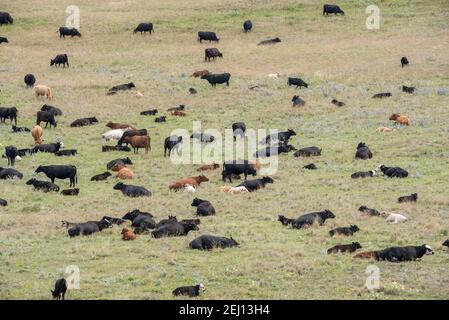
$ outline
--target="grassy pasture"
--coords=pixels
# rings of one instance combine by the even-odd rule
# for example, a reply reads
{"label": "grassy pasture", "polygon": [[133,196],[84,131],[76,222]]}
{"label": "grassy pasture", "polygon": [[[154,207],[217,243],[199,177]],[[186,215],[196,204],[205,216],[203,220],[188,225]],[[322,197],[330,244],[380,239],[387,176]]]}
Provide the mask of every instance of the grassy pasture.
{"label": "grassy pasture", "polygon": [[[36,112],[45,102],[23,86],[23,75],[33,72],[38,82],[53,87],[54,99],[50,102],[64,110],[56,128],[43,131],[46,143],[61,139],[68,148],[78,148],[78,157],[62,158],[41,154],[23,159],[15,167],[24,174],[24,181],[0,181],[0,197],[9,201],[9,206],[0,208],[0,299],[49,299],[51,286],[69,264],[80,268],[80,290],[70,290],[68,299],[172,299],[171,292],[177,286],[202,282],[208,287],[201,299],[447,299],[449,292],[448,251],[440,244],[448,237],[449,199],[448,102],[449,58],[449,7],[446,0],[396,0],[374,1],[381,10],[381,30],[368,32],[365,27],[365,9],[372,1],[341,0],[337,3],[347,12],[345,17],[322,17],[322,4],[312,0],[291,1],[239,0],[75,1],[80,9],[82,38],[60,40],[56,30],[66,22],[65,8],[73,1],[19,0],[0,3],[0,10],[12,13],[15,25],[0,27],[0,36],[6,36],[10,43],[0,45],[0,106],[16,106],[19,110],[19,126],[33,127]],[[176,166],[163,157],[163,140],[176,128],[192,129],[192,121],[201,121],[202,127],[223,131],[236,121],[243,121],[251,128],[294,128],[298,134],[290,141],[297,147],[320,146],[324,155],[313,159],[300,159],[281,154],[274,184],[259,192],[233,196],[217,192],[222,183],[219,171],[205,173],[211,180],[203,184],[194,196],[212,201],[218,215],[203,218],[199,231],[174,239],[153,239],[147,234],[132,242],[123,242],[117,227],[92,236],[69,239],[60,220],[83,221],[99,219],[104,215],[120,216],[137,207],[161,219],[173,214],[182,219],[193,217],[192,195],[169,192],[167,185],[178,178],[196,175],[196,165]],[[371,262],[354,260],[351,255],[327,256],[326,249],[334,245],[358,240],[367,251],[395,245],[430,244],[436,253],[419,262],[397,263],[376,262],[381,272],[381,289],[370,293],[365,287],[365,269]],[[24,183],[40,164],[76,164],[81,195],[75,198],[35,192]],[[101,137],[107,121],[126,122],[149,130],[153,144],[150,154],[101,153]],[[89,181],[91,176],[105,171],[107,161],[128,155],[133,159],[134,184],[145,186],[153,192],[152,198],[129,200],[111,188],[118,179],[95,183]],[[276,221],[279,213],[293,218],[300,214],[328,208],[338,216],[323,227],[298,231],[286,228]],[[187,249],[189,241],[201,234],[232,236],[242,245],[237,249],[199,252]],[[349,177],[354,171],[369,170],[381,163],[404,167],[411,173],[407,179],[372,178],[353,182]],[[356,209],[362,204],[386,211],[401,212],[410,218],[404,225],[387,225],[384,220],[362,217]],[[168,117],[168,123],[156,124],[151,117],[139,116],[139,112],[155,106],[163,116],[167,108],[180,104],[187,104],[187,118]],[[193,71],[231,72],[231,86],[212,88],[207,82],[188,77]],[[12,144],[25,149],[34,143],[30,135],[11,134],[9,124],[0,125],[0,148]],[[391,126],[388,116],[396,111],[411,117],[413,125],[383,136],[375,131],[380,126]],[[131,92],[106,97],[106,90],[114,85],[133,81],[145,97],[137,98]],[[356,223],[362,229],[351,238],[329,238],[329,229]],[[373,160],[355,161],[355,146],[364,140],[375,154]],[[197,43],[196,32],[213,29],[221,37],[220,44]],[[59,53],[68,53],[71,66],[67,69],[49,67],[50,59]],[[131,33],[138,22],[152,20],[156,32],[150,36]],[[82,128],[69,128],[74,119],[96,115],[100,124]],[[204,48],[217,46],[225,58],[209,63],[204,63]],[[299,91],[286,85],[287,76],[298,75],[311,86]],[[416,191],[420,196],[417,204],[397,204],[396,198]],[[291,97],[298,93],[308,103],[300,110],[291,108]],[[271,47],[256,46],[259,41],[279,35],[283,42]],[[382,100],[371,100],[373,93],[391,91],[394,97]],[[241,31],[243,20],[253,20],[253,32],[245,34]],[[418,92],[412,96],[401,92],[401,85],[417,86]],[[307,172],[300,167],[313,161],[320,169]],[[406,54],[411,67],[401,69],[399,61]],[[333,97],[347,104],[338,109],[329,102]],[[266,74],[280,72],[281,79],[268,79]],[[199,90],[196,96],[188,95],[189,86]],[[56,181],[61,188],[68,188],[68,182]],[[258,90],[247,89],[258,84]]]}

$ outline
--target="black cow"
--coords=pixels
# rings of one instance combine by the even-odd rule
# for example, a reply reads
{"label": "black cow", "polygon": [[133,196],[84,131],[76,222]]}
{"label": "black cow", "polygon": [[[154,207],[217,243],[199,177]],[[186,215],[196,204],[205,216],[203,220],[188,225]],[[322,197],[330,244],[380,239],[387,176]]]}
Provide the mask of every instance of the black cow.
{"label": "black cow", "polygon": [[330,236],[332,237],[335,235],[340,235],[351,236],[356,232],[360,230],[357,225],[352,225],[349,227],[340,227],[329,231]]}
{"label": "black cow", "polygon": [[296,134],[296,132],[292,129],[288,129],[287,131],[279,132],[275,134],[268,135],[265,139],[259,142],[259,144],[271,143],[271,141],[279,141],[285,144],[288,143],[291,136],[295,136]]}
{"label": "black cow", "polygon": [[252,30],[252,22],[250,20],[246,20],[245,22],[244,20],[243,26],[244,32],[248,32]]}
{"label": "black cow", "polygon": [[402,69],[404,66],[408,66],[409,64],[409,60],[408,62],[407,56],[406,58],[405,56],[401,58],[401,63]]}
{"label": "black cow", "polygon": [[356,172],[352,174],[351,173],[351,178],[354,179],[360,178],[371,177],[375,176],[375,170],[371,170],[369,171],[364,171]]}
{"label": "black cow", "polygon": [[61,191],[61,194],[67,196],[78,196],[79,194],[79,190],[81,189],[77,188],[72,188],[74,189],[66,189]]}
{"label": "black cow", "polygon": [[89,118],[84,118],[78,119],[71,123],[70,127],[79,127],[84,126],[91,125],[95,123],[98,123],[98,121],[96,117],[87,117]]}
{"label": "black cow", "polygon": [[101,181],[108,180],[106,179],[112,175],[110,172],[109,172],[104,172],[104,173],[93,176],[90,180],[93,181]]}
{"label": "black cow", "polygon": [[377,260],[384,260],[392,262],[411,261],[419,259],[426,255],[434,254],[434,253],[430,246],[423,244],[425,245],[417,246],[393,247],[387,248],[383,250],[377,251]]}
{"label": "black cow", "polygon": [[60,27],[58,31],[60,35],[60,38],[64,38],[65,40],[65,36],[71,36],[71,38],[75,37],[76,36],[80,37],[82,36],[81,34],[76,28]]}
{"label": "black cow", "polygon": [[112,224],[120,225],[126,222],[125,220],[118,218],[106,216],[103,216],[102,220],[107,220]]}
{"label": "black cow", "polygon": [[402,86],[402,91],[410,94],[413,94],[416,89],[415,87]]}
{"label": "black cow", "polygon": [[268,147],[257,151],[254,155],[257,158],[262,157],[267,157],[274,156],[278,155],[282,153],[288,153],[289,151],[296,150],[293,146],[284,144],[279,144],[281,145]]}
{"label": "black cow", "polygon": [[210,42],[212,41],[219,42],[220,38],[215,34],[215,32],[200,31],[199,33],[198,31],[198,40],[200,43],[204,40],[206,40]]}
{"label": "black cow", "polygon": [[35,76],[32,74],[26,74],[24,78],[24,82],[25,82],[27,88],[32,88],[34,85],[36,81]]}
{"label": "black cow", "polygon": [[164,157],[166,157],[166,153],[168,149],[169,157],[171,156],[171,152],[175,147],[178,152],[179,143],[180,145],[182,142],[182,136],[173,135],[166,138],[164,142]]}
{"label": "black cow", "polygon": [[80,235],[90,235],[96,232],[99,232],[103,230],[103,229],[112,228],[113,225],[107,220],[105,218],[104,220],[96,221],[89,221],[84,223],[80,223],[73,227],[67,230],[70,237],[74,237]]}
{"label": "black cow", "polygon": [[410,195],[406,196],[402,196],[398,198],[398,202],[400,203],[411,202],[416,202],[418,197],[418,195],[417,193],[413,193]]}
{"label": "black cow", "polygon": [[42,152],[47,153],[54,153],[60,150],[60,148],[63,148],[63,142],[58,142],[54,143],[48,144],[43,144],[35,146],[31,151],[32,155],[34,153]]}
{"label": "black cow", "polygon": [[0,198],[0,206],[7,206],[8,202],[5,200]]}
{"label": "black cow", "polygon": [[206,48],[205,51],[205,61],[209,61],[210,63],[211,57],[214,61],[217,57],[223,57],[223,54],[216,48]]}
{"label": "black cow", "polygon": [[129,90],[133,88],[135,88],[135,86],[133,82],[130,82],[130,83],[118,85],[111,88],[110,88],[108,93],[110,94],[113,93],[117,93],[118,91],[122,91]]}
{"label": "black cow", "polygon": [[65,279],[63,277],[55,282],[55,286],[53,291],[52,289],[51,291],[53,299],[62,300],[60,299],[65,300],[65,294],[67,290],[67,283]]}
{"label": "black cow", "polygon": [[328,255],[329,254],[343,252],[347,252],[351,253],[357,251],[355,250],[359,249],[363,247],[357,242],[352,242],[351,244],[341,245],[337,245],[327,250]]}
{"label": "black cow", "polygon": [[215,84],[221,84],[226,83],[228,87],[229,86],[229,82],[231,75],[230,73],[225,73],[221,74],[210,74],[201,76],[201,79],[205,79],[206,80],[214,87],[217,85]]}
{"label": "black cow", "polygon": [[278,43],[282,42],[281,41],[281,39],[277,37],[274,38],[266,40],[264,40],[258,43],[258,45],[270,45]]}
{"label": "black cow", "polygon": [[116,190],[121,190],[122,194],[129,197],[136,197],[147,196],[147,197],[152,195],[152,193],[144,187],[132,185],[127,185],[121,182],[119,182],[112,188]]}
{"label": "black cow", "polygon": [[157,117],[155,118],[155,122],[158,123],[166,122],[166,116],[160,116],[162,117]]}
{"label": "black cow", "polygon": [[9,43],[8,39],[5,37],[0,37],[0,44],[3,43]]}
{"label": "black cow", "polygon": [[147,32],[151,33],[154,32],[153,25],[152,23],[141,23],[136,27],[133,32],[135,33],[139,32],[145,34]]}
{"label": "black cow", "polygon": [[185,111],[185,105],[183,104],[180,105],[175,107],[168,108],[167,111],[167,112],[180,111]]}
{"label": "black cow", "polygon": [[298,87],[300,88],[304,87],[308,88],[308,84],[301,79],[299,78],[293,78],[289,77],[288,80],[288,86],[295,85],[297,89]]}
{"label": "black cow", "polygon": [[317,166],[313,163],[311,163],[302,167],[305,169],[312,170],[316,170],[317,168]]}
{"label": "black cow", "polygon": [[313,147],[308,147],[297,150],[294,154],[295,157],[305,157],[316,156],[320,156],[321,154],[322,149],[319,148],[315,146],[311,146]]}
{"label": "black cow", "polygon": [[223,163],[222,177],[223,183],[227,177],[232,184],[232,175],[234,174],[241,175],[239,174],[244,174],[244,179],[246,180],[248,175],[250,174],[256,177],[257,173],[255,166],[252,164],[247,160],[235,160],[231,161],[228,161]]}
{"label": "black cow", "polygon": [[399,167],[388,167],[384,165],[381,165],[380,168],[383,174],[389,177],[391,177],[404,178],[408,176],[408,172],[406,170]]}
{"label": "black cow", "polygon": [[[138,228],[142,231],[149,229],[153,229],[157,226],[153,216],[151,213],[143,212],[137,209],[134,210],[129,212],[125,214],[122,218],[122,219],[126,220],[130,220],[132,223],[132,227],[137,228]],[[141,233],[142,232],[137,232],[137,233]]]}
{"label": "black cow", "polygon": [[287,224],[291,224],[293,228],[300,229],[304,227],[305,226],[309,226],[315,224],[313,223],[318,223],[321,227],[325,222],[328,218],[329,219],[335,218],[335,215],[329,210],[327,209],[323,211],[308,213],[301,216],[294,220],[292,219],[288,219],[281,215],[279,216],[279,220],[282,224],[286,225]]}
{"label": "black cow", "polygon": [[191,87],[190,89],[189,87],[189,93],[192,94],[192,95],[197,94],[197,90]]}
{"label": "black cow", "polygon": [[192,203],[191,206],[197,207],[196,214],[197,215],[202,216],[206,216],[215,215],[215,210],[211,203],[209,201],[200,199],[199,198],[195,198]]}
{"label": "black cow", "polygon": [[145,110],[147,111],[140,112],[140,115],[155,115],[159,112],[158,111],[157,109],[151,109],[149,110]]}
{"label": "black cow", "polygon": [[7,12],[0,12],[0,26],[4,24],[13,24],[13,19],[11,15]]}
{"label": "black cow", "polygon": [[448,247],[449,247],[449,239],[445,241],[444,241],[442,245]]}
{"label": "black cow", "polygon": [[389,92],[384,92],[386,93],[378,93],[373,95],[372,98],[375,99],[380,99],[388,97],[390,97],[393,95]]}
{"label": "black cow", "polygon": [[173,290],[172,293],[175,296],[184,296],[195,297],[200,295],[201,290],[204,290],[204,285],[202,284],[197,284],[199,285],[191,286],[187,286],[179,287]]}
{"label": "black cow", "polygon": [[294,95],[292,98],[292,103],[293,107],[300,107],[305,105],[305,101],[298,96],[299,95]]}
{"label": "black cow", "polygon": [[194,223],[188,222],[179,222],[174,220],[170,220],[170,222],[164,224],[157,228],[153,231],[151,233],[154,238],[168,237],[175,236],[183,236],[187,235],[190,231],[195,230],[199,230],[198,226]]}
{"label": "black cow", "polygon": [[20,132],[30,132],[30,129],[25,127],[18,127],[14,125],[12,125],[12,128],[11,128],[13,132],[17,133]]}
{"label": "black cow", "polygon": [[16,147],[14,146],[8,146],[6,147],[5,148],[5,154],[8,160],[8,167],[10,164],[13,168],[14,166],[15,160],[18,155],[18,151]]}
{"label": "black cow", "polygon": [[11,125],[14,120],[14,124],[17,125],[17,115],[18,111],[16,107],[0,107],[0,122],[5,123],[7,118],[8,120],[9,118]]}
{"label": "black cow", "polygon": [[345,106],[345,103],[342,102],[335,99],[332,99],[331,102],[333,104],[337,106],[337,107],[341,107]]}
{"label": "black cow", "polygon": [[70,165],[50,165],[48,166],[39,166],[35,171],[35,173],[39,173],[42,172],[49,178],[50,178],[52,183],[54,183],[55,178],[62,179],[70,179],[70,187],[75,187],[77,182],[77,170],[76,166]]}
{"label": "black cow", "polygon": [[23,174],[16,170],[12,168],[4,168],[0,167],[0,180],[13,179],[21,179],[23,178]]}
{"label": "black cow", "polygon": [[240,244],[231,237],[230,238],[208,235],[202,235],[192,240],[189,244],[190,249],[207,250],[211,250],[215,248],[222,248],[222,249],[230,247],[236,247]]}
{"label": "black cow", "polygon": [[131,151],[130,147],[126,146],[112,146],[104,145],[106,146],[102,146],[102,152],[114,151],[118,151],[129,152]]}
{"label": "black cow", "polygon": [[258,190],[262,188],[265,188],[265,185],[269,183],[274,183],[274,180],[271,178],[267,176],[265,176],[260,179],[248,180],[241,182],[238,186],[238,187],[243,186],[250,192],[252,192]]}
{"label": "black cow", "polygon": [[49,123],[50,125],[50,129],[52,125],[55,129],[57,125],[57,123],[55,119],[54,113],[50,111],[38,111],[36,115],[37,119],[36,120],[36,124],[39,125],[40,125],[41,122],[45,122],[45,127],[46,129]]}
{"label": "black cow", "polygon": [[145,129],[140,129],[138,130],[128,130],[123,133],[122,137],[118,140],[117,145],[120,146],[122,145],[124,140],[126,137],[141,136],[146,136],[148,135],[148,131]]}
{"label": "black cow", "polygon": [[208,143],[212,143],[215,139],[215,137],[209,134],[203,133],[193,133],[190,137],[191,139],[195,139],[200,141],[201,142]]}
{"label": "black cow", "polygon": [[67,54],[59,54],[53,59],[51,59],[50,66],[56,65],[54,66],[58,67],[62,64],[65,69],[65,66],[69,67],[68,57]]}
{"label": "black cow", "polygon": [[33,185],[35,190],[39,190],[45,192],[49,192],[53,191],[55,192],[59,192],[60,188],[56,184],[46,181],[42,181],[32,178],[25,183],[28,185]]}
{"label": "black cow", "polygon": [[54,153],[56,157],[57,156],[75,156],[77,154],[77,150],[75,149],[67,149],[65,150],[60,150]]}
{"label": "black cow", "polygon": [[362,142],[360,142],[357,147],[356,149],[357,149],[355,156],[356,159],[361,159],[365,160],[367,159],[371,159],[373,155],[368,146],[366,146],[366,144]]}
{"label": "black cow", "polygon": [[341,8],[337,5],[324,4],[323,9],[323,16],[326,15],[333,14],[337,15],[338,14],[345,15],[344,11],[340,9]]}
{"label": "black cow", "polygon": [[45,104],[41,107],[41,111],[47,111],[53,113],[55,117],[58,116],[62,116],[63,114],[62,110],[56,107],[49,105]]}
{"label": "black cow", "polygon": [[237,122],[232,124],[233,136],[234,140],[236,140],[236,137],[239,136],[243,138],[244,138],[244,134],[246,131],[246,124],[243,122]]}
{"label": "black cow", "polygon": [[132,165],[133,164],[130,158],[128,157],[120,159],[115,159],[107,163],[107,167],[106,165],[107,170],[111,170],[116,164],[128,165]]}
{"label": "black cow", "polygon": [[377,210],[373,208],[369,208],[365,206],[360,206],[358,210],[368,215],[369,216],[381,216],[381,213]]}
{"label": "black cow", "polygon": [[26,155],[31,155],[33,153],[32,150],[33,149],[27,148],[23,149],[18,149],[18,155],[21,157],[28,156]]}

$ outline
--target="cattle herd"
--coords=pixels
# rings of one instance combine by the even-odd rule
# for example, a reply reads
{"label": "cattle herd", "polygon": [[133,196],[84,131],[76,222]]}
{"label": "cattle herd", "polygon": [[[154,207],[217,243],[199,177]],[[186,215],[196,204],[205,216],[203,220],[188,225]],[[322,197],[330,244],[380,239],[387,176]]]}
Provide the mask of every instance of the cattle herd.
{"label": "cattle herd", "polygon": [[[15,162],[30,156],[39,157],[39,153],[51,153],[57,156],[77,156],[77,149],[66,149],[62,140],[43,144],[44,129],[53,130],[57,128],[57,118],[64,115],[60,108],[45,104],[36,112],[36,126],[32,128],[18,127],[19,110],[14,107],[0,106],[0,121],[5,124],[8,119],[12,126],[12,132],[22,134],[23,140],[33,138],[34,148],[21,148],[11,145],[5,147],[4,157],[8,167],[0,167],[0,179],[22,179],[24,174],[14,169]],[[74,222],[63,221],[62,225],[67,228],[67,235],[71,237],[91,235],[117,225],[131,225],[121,229],[122,240],[131,241],[148,233],[155,238],[182,236],[200,229],[201,219],[178,220],[175,215],[157,222],[152,214],[135,209],[119,217],[104,217],[98,221]],[[298,149],[289,144],[289,139],[297,133],[291,128],[284,131],[266,137],[258,143],[263,146],[255,154],[256,161],[226,161],[222,164],[221,175],[222,182],[243,179],[237,186],[220,186],[220,191],[232,194],[249,193],[262,189],[275,182],[271,176],[265,176],[248,180],[248,176],[256,176],[262,167],[257,159],[292,152],[294,157],[309,158],[318,157],[325,151],[315,145]],[[40,192],[59,192],[65,196],[77,196],[82,190],[77,188],[78,172],[76,165],[39,165],[35,171],[36,175],[45,176],[50,180],[29,179],[25,184]],[[110,129],[101,136],[104,141],[117,141],[116,145],[103,144],[101,152],[115,151],[126,152],[133,151],[136,156],[141,148],[147,153],[151,151],[151,139],[147,129],[138,129],[129,124],[108,122],[105,126]],[[356,253],[354,257],[395,262],[421,259],[424,255],[434,253],[428,245],[420,244],[415,246],[393,247]],[[278,221],[284,226],[299,230],[310,226],[324,226],[327,219],[339,219],[330,209],[307,213],[295,218],[288,218],[283,215],[278,215]],[[174,192],[180,191],[192,193],[209,180],[202,172],[219,170],[221,165],[214,163],[198,167],[199,175],[175,180],[167,187]],[[111,161],[105,165],[106,171],[90,178],[91,183],[107,180],[115,171],[120,180],[129,180],[133,179],[132,162],[129,156]],[[201,235],[190,242],[189,248],[199,250],[239,247],[239,243],[231,237],[211,235]],[[380,165],[367,171],[354,172],[349,178],[355,179],[370,178],[382,175],[391,178],[407,178],[409,174],[405,169],[397,166]],[[151,197],[153,192],[142,186],[119,182],[112,188],[126,197]],[[361,206],[358,210],[364,215],[375,218],[381,218],[390,223],[406,222],[408,218],[403,215]],[[191,75],[207,81],[214,87],[218,84],[230,85],[231,73],[213,74],[206,70],[198,70]],[[51,100],[53,96],[52,88],[37,83],[34,74],[25,74],[24,81],[26,87],[33,88],[35,96]],[[200,218],[217,214],[214,206],[207,200],[195,198],[191,204]],[[164,157],[170,157],[183,144],[183,137],[173,135],[163,139]],[[198,296],[204,288],[203,284],[175,288],[173,295]],[[328,249],[326,253],[355,252],[363,247],[359,242],[345,243]],[[353,224],[329,230],[330,237],[339,235],[351,237],[355,232],[364,232]],[[372,159],[374,155],[366,143],[360,142],[355,147],[355,158],[361,160]],[[58,279],[52,292],[55,299],[64,299],[67,286],[66,279]],[[221,39],[215,32],[199,31],[198,41],[219,44]],[[57,54],[50,62],[50,66],[70,68],[68,54]],[[113,95],[136,88],[135,84],[131,82],[114,86],[108,90],[107,95]],[[388,118],[398,126],[411,126],[411,121],[408,116],[394,113]],[[96,124],[100,122],[95,116],[75,120],[69,125],[74,128]],[[232,125],[234,140],[244,138],[246,129],[245,122],[237,122]],[[59,27],[59,38],[71,37],[81,37],[81,33],[75,28]],[[224,57],[218,48],[206,48],[205,61],[210,62]],[[202,143],[213,143],[216,137],[200,132],[194,132],[190,137]],[[155,32],[153,23],[140,23],[132,32],[143,34]],[[345,15],[339,6],[326,4],[323,8],[323,15],[336,14]],[[299,78],[288,77],[287,84],[299,88],[308,88],[309,84]],[[415,203],[418,199],[418,194],[413,189],[411,195],[399,196],[398,203]],[[186,116],[186,109],[184,104],[167,110],[172,116]],[[14,20],[9,13],[0,12],[0,24],[13,24]],[[296,94],[292,100],[293,107],[302,107],[307,103]],[[258,45],[272,45],[280,42],[279,37],[261,41]],[[243,32],[250,32],[254,25],[249,19],[243,22]],[[157,116],[157,108],[140,112],[141,116]],[[69,189],[61,190],[56,181],[68,179]],[[388,92],[374,94],[373,99],[384,99],[392,95]],[[409,60],[403,56],[399,62],[402,68],[409,66]],[[330,103],[343,108],[346,103],[333,99]],[[416,88],[404,86],[403,92],[412,94]],[[303,167],[309,170],[319,169],[313,162]],[[379,132],[392,132],[394,128],[380,127]],[[0,45],[6,45],[9,39],[0,36]],[[155,117],[155,122],[165,122],[166,116]],[[0,206],[8,206],[8,201],[0,198]],[[194,95],[197,91],[190,87],[189,92]],[[278,73],[268,76],[279,77]],[[449,246],[449,239],[443,244]]]}

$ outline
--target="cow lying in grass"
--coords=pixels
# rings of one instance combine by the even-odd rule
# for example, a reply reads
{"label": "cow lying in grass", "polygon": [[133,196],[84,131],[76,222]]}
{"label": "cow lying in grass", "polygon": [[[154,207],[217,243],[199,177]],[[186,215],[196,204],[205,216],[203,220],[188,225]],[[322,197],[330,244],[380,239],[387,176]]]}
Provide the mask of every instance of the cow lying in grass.
{"label": "cow lying in grass", "polygon": [[185,296],[194,297],[199,296],[200,292],[205,290],[205,289],[204,285],[200,283],[200,284],[193,286],[187,286],[179,287],[173,290],[172,294],[175,296]]}
{"label": "cow lying in grass", "polygon": [[416,202],[418,197],[418,195],[417,193],[413,193],[413,194],[406,196],[402,196],[398,198],[398,202],[400,203],[411,202]]}
{"label": "cow lying in grass", "polygon": [[59,186],[58,186],[53,183],[46,181],[42,181],[32,178],[25,183],[28,185],[33,185],[35,190],[37,190],[45,192],[49,192],[53,191],[55,192],[59,192],[60,189]]}
{"label": "cow lying in grass", "polygon": [[[140,231],[144,231],[148,229],[153,229],[156,227],[156,223],[152,214],[147,212],[143,212],[138,209],[129,212],[125,214],[122,218],[122,219],[126,220],[130,220],[132,223],[132,227],[137,228],[139,228]],[[138,233],[140,232],[135,232]]]}
{"label": "cow lying in grass", "polygon": [[190,185],[197,189],[202,182],[206,182],[210,180],[209,179],[203,175],[202,175],[194,177],[186,178],[184,178],[176,181],[168,187],[170,188],[168,189],[176,191],[184,189],[186,185]]}
{"label": "cow lying in grass", "polygon": [[128,197],[140,197],[144,196],[148,197],[152,195],[150,191],[145,188],[141,186],[129,185],[127,185],[121,182],[118,182],[113,188],[113,189],[121,191],[123,195],[127,196]]}
{"label": "cow lying in grass", "polygon": [[289,219],[282,215],[278,215],[278,220],[284,225],[288,225],[290,224],[293,228],[300,229],[306,226],[310,226],[316,223],[321,226],[325,224],[325,220],[335,218],[335,216],[330,210],[326,209],[326,210],[318,212],[309,213],[302,215],[296,219]]}
{"label": "cow lying in grass", "polygon": [[355,250],[359,249],[363,247],[357,242],[352,242],[351,244],[341,245],[337,245],[333,247],[328,249],[327,252],[329,254],[333,254],[347,252],[351,253],[357,251]]}
{"label": "cow lying in grass", "polygon": [[221,237],[209,235],[203,235],[196,238],[189,243],[189,247],[192,249],[203,250],[211,250],[215,248],[222,248],[222,249],[230,247],[234,247],[239,246],[239,243],[232,238]]}
{"label": "cow lying in grass", "polygon": [[109,172],[104,172],[104,173],[93,176],[90,180],[93,181],[101,181],[108,180],[106,179],[112,175],[110,172]]}
{"label": "cow lying in grass", "polygon": [[274,180],[270,177],[266,176],[260,179],[250,180],[248,180],[244,181],[237,186],[238,187],[244,187],[250,192],[252,192],[266,187],[264,186],[269,183],[274,183]]}
{"label": "cow lying in grass", "polygon": [[68,228],[68,233],[70,237],[73,237],[81,235],[89,235],[103,230],[104,229],[108,228],[112,228],[112,225],[108,220],[105,219],[98,221],[89,221],[84,223],[80,223],[69,229]]}
{"label": "cow lying in grass", "polygon": [[209,201],[200,199],[199,198],[195,198],[192,203],[191,206],[197,207],[196,214],[197,215],[202,216],[206,216],[215,215],[215,210],[211,203]]}
{"label": "cow lying in grass", "polygon": [[368,259],[372,259],[380,261],[384,260],[385,261],[395,262],[408,261],[413,261],[421,259],[425,255],[433,255],[434,253],[430,246],[423,244],[425,245],[417,246],[392,247],[377,251],[362,252],[354,256],[354,258]]}
{"label": "cow lying in grass", "polygon": [[187,235],[190,231],[195,230],[199,230],[198,226],[194,223],[190,222],[179,222],[174,220],[170,220],[170,221],[164,224],[157,228],[153,231],[151,233],[154,238],[168,237],[177,236],[183,236]]}
{"label": "cow lying in grass", "polygon": [[369,216],[381,216],[381,213],[377,210],[373,208],[369,208],[365,206],[361,206],[358,210]]}
{"label": "cow lying in grass", "polygon": [[335,235],[340,235],[351,236],[356,232],[360,230],[356,225],[352,225],[349,227],[344,227],[336,228],[332,230],[329,231],[330,236],[332,237]]}
{"label": "cow lying in grass", "polygon": [[121,232],[122,236],[122,239],[126,241],[133,240],[137,239],[136,238],[136,234],[131,230],[126,228],[123,228]]}

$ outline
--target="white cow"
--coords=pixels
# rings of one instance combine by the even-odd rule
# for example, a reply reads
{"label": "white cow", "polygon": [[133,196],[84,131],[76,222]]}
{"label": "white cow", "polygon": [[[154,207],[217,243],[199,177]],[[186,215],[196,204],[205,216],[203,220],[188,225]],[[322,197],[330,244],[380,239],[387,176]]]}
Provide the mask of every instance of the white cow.
{"label": "white cow", "polygon": [[392,223],[401,223],[407,221],[407,217],[406,217],[403,215],[395,213],[387,213],[383,212],[382,215],[386,220],[387,222]]}
{"label": "white cow", "polygon": [[116,129],[110,130],[103,134],[102,133],[102,138],[106,140],[106,141],[113,140],[120,140],[122,136],[125,131],[129,130],[129,128],[125,129]]}

